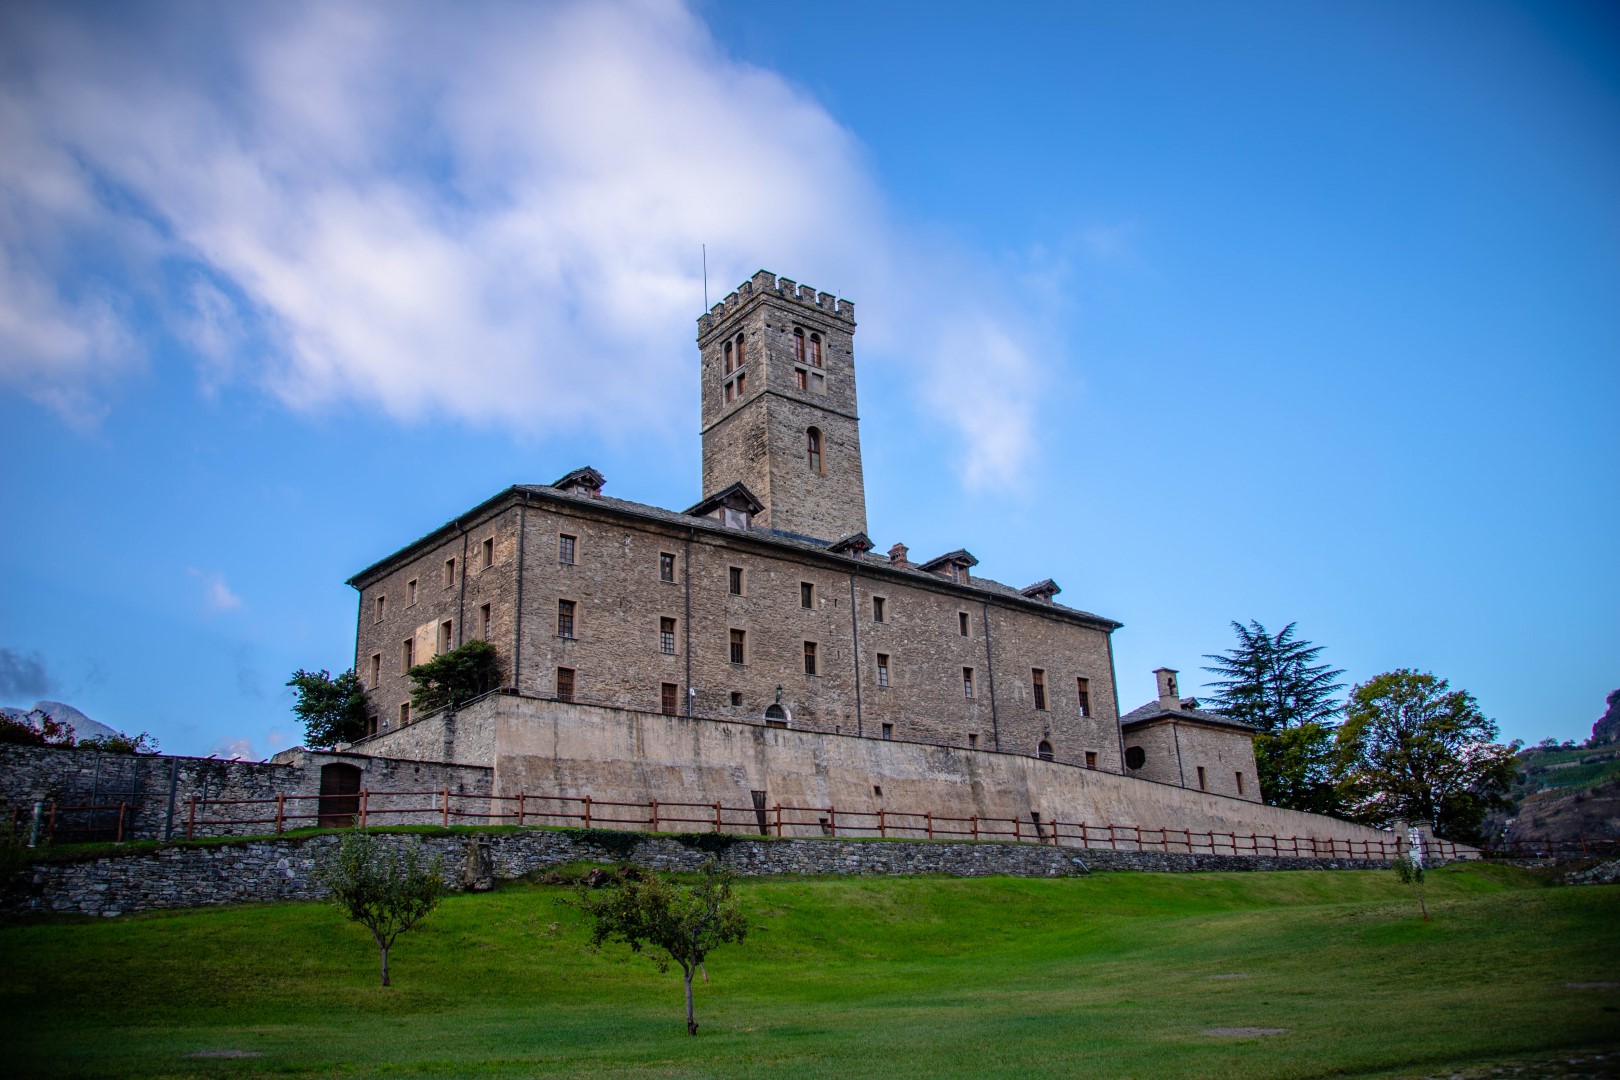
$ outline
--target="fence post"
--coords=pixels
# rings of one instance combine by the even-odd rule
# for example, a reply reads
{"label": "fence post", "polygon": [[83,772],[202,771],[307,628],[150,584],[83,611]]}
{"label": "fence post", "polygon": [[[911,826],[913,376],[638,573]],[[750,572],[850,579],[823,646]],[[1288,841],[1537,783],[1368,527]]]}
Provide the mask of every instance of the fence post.
{"label": "fence post", "polygon": [[1588,856],[1588,851],[1585,837],[1579,837],[1578,839],[1583,857]]}
{"label": "fence post", "polygon": [[125,822],[128,806],[128,802],[120,802],[119,813],[116,836],[118,842],[122,842],[124,838]]}
{"label": "fence post", "polygon": [[449,821],[449,792],[447,787],[442,790],[442,823],[443,827],[448,827]]}
{"label": "fence post", "polygon": [[932,816],[930,811],[925,814],[927,836],[929,839],[933,839],[933,835]]}
{"label": "fence post", "polygon": [[521,790],[517,797],[518,803],[518,825],[520,828],[524,826],[525,818],[525,795]]}
{"label": "fence post", "polygon": [[830,834],[836,838],[837,835],[836,810],[834,806],[828,808]]}
{"label": "fence post", "polygon": [[194,838],[196,819],[197,801],[197,796],[194,795],[189,798],[189,809],[186,836],[188,840]]}
{"label": "fence post", "polygon": [[361,829],[367,828],[368,802],[369,790],[363,788],[360,793],[359,806],[359,825]]}
{"label": "fence post", "polygon": [[972,837],[974,842],[977,842],[979,838],[978,821],[977,815],[973,815],[971,819],[972,825]]}
{"label": "fence post", "polygon": [[782,808],[780,802],[775,806],[776,826],[776,833],[779,838],[783,835],[782,814]]}
{"label": "fence post", "polygon": [[878,812],[880,837],[886,839],[886,822],[884,809],[880,807]]}
{"label": "fence post", "polygon": [[1115,827],[1111,822],[1108,826],[1108,831],[1111,850],[1117,850],[1117,844]]}
{"label": "fence post", "polygon": [[1015,827],[1014,831],[1015,835],[1015,842],[1021,842],[1021,819],[1015,816],[1013,822]]}
{"label": "fence post", "polygon": [[588,829],[591,825],[591,797],[588,795],[583,798],[584,806],[584,827]]}
{"label": "fence post", "polygon": [[654,798],[649,802],[650,812],[650,818],[649,825],[650,831],[656,832],[658,828],[659,817],[658,812],[658,801]]}
{"label": "fence post", "polygon": [[718,800],[714,805],[714,830],[717,834],[723,832],[722,819],[722,808],[721,804]]}
{"label": "fence post", "polygon": [[284,807],[285,793],[277,793],[276,816],[276,834],[279,835],[283,833],[284,813]]}

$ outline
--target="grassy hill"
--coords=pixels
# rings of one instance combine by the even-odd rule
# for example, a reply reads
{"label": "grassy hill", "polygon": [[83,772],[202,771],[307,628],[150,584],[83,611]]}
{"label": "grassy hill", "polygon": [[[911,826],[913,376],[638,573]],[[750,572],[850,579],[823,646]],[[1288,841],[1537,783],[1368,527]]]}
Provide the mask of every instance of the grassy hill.
{"label": "grassy hill", "polygon": [[[1075,879],[759,879],[740,887],[756,929],[747,943],[716,953],[698,999],[699,1038],[685,1036],[679,979],[622,950],[593,953],[561,887],[515,883],[490,894],[457,896],[395,948],[392,990],[379,988],[368,935],[325,905],[276,905],[0,926],[0,1040],[12,1076],[885,1076],[1291,1077],[1429,1073],[1552,1050],[1620,1044],[1620,887],[1546,887],[1512,867],[1454,866],[1430,874],[1428,923],[1388,872],[1163,875],[1115,873]],[[1217,1030],[1273,1029],[1270,1036],[1218,1035]],[[255,1057],[192,1057],[198,1053],[247,1052]]]}
{"label": "grassy hill", "polygon": [[1511,840],[1540,839],[1556,840],[1620,835],[1620,746],[1609,745],[1592,748],[1529,748],[1518,754],[1519,773],[1509,795],[1517,804],[1511,811],[1494,813],[1485,824],[1487,835]]}

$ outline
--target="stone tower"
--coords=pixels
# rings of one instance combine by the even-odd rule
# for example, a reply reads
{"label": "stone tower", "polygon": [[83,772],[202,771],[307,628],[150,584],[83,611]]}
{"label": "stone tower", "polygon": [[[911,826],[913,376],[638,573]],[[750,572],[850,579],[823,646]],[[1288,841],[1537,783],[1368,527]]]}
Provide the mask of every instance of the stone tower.
{"label": "stone tower", "polygon": [[740,482],[764,504],[753,523],[785,534],[832,542],[867,530],[852,343],[855,325],[853,304],[762,270],[698,319],[702,410],[703,493],[706,499]]}

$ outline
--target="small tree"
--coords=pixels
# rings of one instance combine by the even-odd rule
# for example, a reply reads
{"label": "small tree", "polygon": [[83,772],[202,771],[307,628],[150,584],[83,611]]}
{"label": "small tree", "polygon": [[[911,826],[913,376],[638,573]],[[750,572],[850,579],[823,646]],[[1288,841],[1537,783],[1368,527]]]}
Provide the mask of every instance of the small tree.
{"label": "small tree", "polygon": [[71,723],[57,720],[48,713],[38,710],[34,710],[24,714],[10,715],[0,714],[0,743],[70,748],[75,745],[74,729]]}
{"label": "small tree", "polygon": [[305,742],[312,747],[330,747],[339,742],[352,742],[364,736],[368,729],[365,693],[355,672],[352,668],[333,678],[324,668],[315,673],[301,669],[295,671],[286,685],[294,687],[297,697],[293,710],[305,725]]}
{"label": "small tree", "polygon": [[688,886],[653,876],[627,880],[594,894],[583,882],[579,888],[579,905],[593,923],[591,945],[598,948],[605,941],[619,941],[639,954],[649,945],[663,952],[649,956],[661,971],[667,971],[670,959],[680,965],[683,974],[688,1033],[695,1036],[698,1026],[694,1016],[692,976],[702,967],[709,952],[723,944],[743,941],[749,926],[733,895],[734,873],[711,860],[705,862],[698,881]]}
{"label": "small tree", "polygon": [[1399,881],[1412,889],[1420,907],[1424,921],[1429,921],[1423,895],[1424,868],[1411,852],[1403,852],[1393,861],[1393,869]]}
{"label": "small tree", "polygon": [[144,731],[134,736],[121,732],[79,739],[77,745],[81,749],[93,749],[108,753],[129,754],[156,754],[159,750],[158,739]]}
{"label": "small tree", "polygon": [[423,715],[444,708],[451,708],[497,688],[501,682],[496,650],[491,643],[482,639],[476,639],[410,668],[408,674],[414,684],[412,691],[412,711]]}
{"label": "small tree", "polygon": [[389,954],[398,935],[415,927],[435,909],[447,890],[442,870],[442,859],[436,856],[429,864],[423,861],[416,844],[405,846],[402,852],[357,828],[343,836],[338,848],[316,868],[315,878],[330,889],[333,901],[349,918],[370,929],[381,955],[381,985],[390,987]]}

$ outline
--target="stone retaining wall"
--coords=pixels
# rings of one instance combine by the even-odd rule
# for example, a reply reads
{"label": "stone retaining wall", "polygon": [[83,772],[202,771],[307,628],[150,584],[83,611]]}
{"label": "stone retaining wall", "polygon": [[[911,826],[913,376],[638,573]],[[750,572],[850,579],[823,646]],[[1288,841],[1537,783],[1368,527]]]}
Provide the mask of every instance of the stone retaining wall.
{"label": "stone retaining wall", "polygon": [[[390,845],[420,845],[425,854],[440,856],[454,887],[486,888],[493,879],[510,879],[571,861],[628,862],[657,871],[696,870],[711,853],[741,875],[841,874],[1059,877],[1099,870],[1132,870],[1161,872],[1312,869],[1375,869],[1388,863],[1344,859],[1266,858],[1117,851],[1006,843],[901,842],[876,840],[750,839],[699,834],[677,837],[540,830],[442,835],[378,834]],[[336,834],[308,837],[256,840],[202,847],[181,846],[78,863],[37,865],[23,872],[23,879],[0,909],[10,913],[57,913],[111,916],[151,910],[241,902],[319,899],[324,890],[311,878],[316,861],[340,841]]]}

